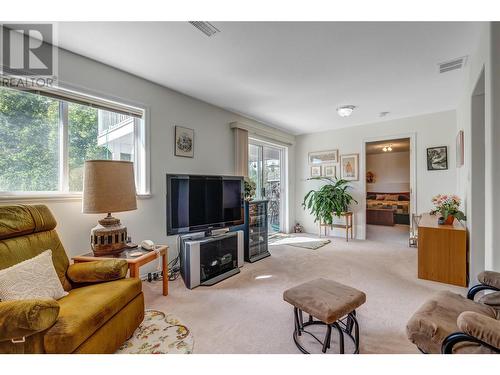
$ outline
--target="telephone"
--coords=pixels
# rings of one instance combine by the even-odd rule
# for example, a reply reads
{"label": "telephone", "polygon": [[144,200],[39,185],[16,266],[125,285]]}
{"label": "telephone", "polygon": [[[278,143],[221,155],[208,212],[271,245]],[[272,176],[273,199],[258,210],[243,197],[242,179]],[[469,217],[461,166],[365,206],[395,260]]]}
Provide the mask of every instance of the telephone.
{"label": "telephone", "polygon": [[149,240],[143,240],[140,246],[145,250],[146,250],[150,251],[155,249],[155,245],[153,241]]}

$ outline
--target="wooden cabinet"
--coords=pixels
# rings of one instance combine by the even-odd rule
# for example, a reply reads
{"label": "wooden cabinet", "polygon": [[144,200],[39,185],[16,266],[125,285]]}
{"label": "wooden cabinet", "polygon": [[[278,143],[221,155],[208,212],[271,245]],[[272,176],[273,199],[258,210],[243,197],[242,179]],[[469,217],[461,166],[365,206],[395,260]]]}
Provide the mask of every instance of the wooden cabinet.
{"label": "wooden cabinet", "polygon": [[466,229],[463,224],[455,220],[453,225],[438,225],[438,217],[428,214],[423,214],[418,227],[418,278],[423,279],[441,282],[460,286],[467,287],[468,283],[468,267],[467,234]]}

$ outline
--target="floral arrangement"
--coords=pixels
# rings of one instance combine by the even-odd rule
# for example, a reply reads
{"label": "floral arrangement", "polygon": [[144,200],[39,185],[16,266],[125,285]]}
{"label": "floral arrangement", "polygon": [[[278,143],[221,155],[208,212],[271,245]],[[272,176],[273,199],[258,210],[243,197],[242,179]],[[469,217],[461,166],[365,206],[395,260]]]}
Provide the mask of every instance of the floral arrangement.
{"label": "floral arrangement", "polygon": [[433,197],[432,202],[436,208],[430,212],[432,214],[439,213],[444,220],[448,219],[450,216],[455,218],[461,221],[466,219],[465,214],[459,210],[461,203],[461,199],[456,195],[446,195],[440,194]]}

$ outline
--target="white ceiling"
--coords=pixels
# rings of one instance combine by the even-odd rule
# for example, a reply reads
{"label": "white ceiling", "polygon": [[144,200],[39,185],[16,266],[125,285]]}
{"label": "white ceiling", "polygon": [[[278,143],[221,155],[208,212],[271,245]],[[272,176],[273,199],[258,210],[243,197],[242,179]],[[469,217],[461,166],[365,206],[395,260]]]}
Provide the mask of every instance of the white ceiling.
{"label": "white ceiling", "polygon": [[[58,46],[102,62],[221,107],[297,134],[319,131],[452,109],[457,107],[465,70],[439,74],[437,63],[473,53],[479,36],[479,23],[461,22],[416,23],[366,22],[211,22],[222,31],[212,37],[207,37],[187,22],[59,22]],[[340,118],[336,113],[336,108],[344,103],[358,106],[350,118]],[[379,117],[379,112],[390,111],[386,117]]]}

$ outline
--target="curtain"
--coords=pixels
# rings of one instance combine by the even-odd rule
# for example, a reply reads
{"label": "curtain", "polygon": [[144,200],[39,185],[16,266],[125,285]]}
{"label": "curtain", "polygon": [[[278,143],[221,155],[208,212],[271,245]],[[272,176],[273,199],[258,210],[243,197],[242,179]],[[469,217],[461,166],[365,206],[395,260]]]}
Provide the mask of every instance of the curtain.
{"label": "curtain", "polygon": [[248,175],[248,156],[249,152],[248,147],[248,131],[244,129],[238,128],[233,128],[234,133],[235,145],[235,155],[234,159],[235,163],[235,175],[247,177]]}

